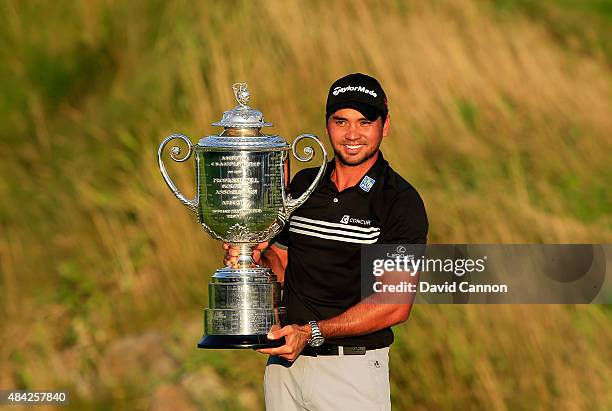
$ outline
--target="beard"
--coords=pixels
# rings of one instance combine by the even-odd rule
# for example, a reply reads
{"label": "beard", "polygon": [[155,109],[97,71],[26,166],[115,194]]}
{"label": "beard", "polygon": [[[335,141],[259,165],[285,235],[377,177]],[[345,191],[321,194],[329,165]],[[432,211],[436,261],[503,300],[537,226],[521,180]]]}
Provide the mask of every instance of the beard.
{"label": "beard", "polygon": [[342,148],[339,149],[334,146],[333,148],[336,157],[343,165],[350,166],[357,166],[365,162],[371,158],[377,153],[379,147],[366,147],[368,149],[358,155],[350,156],[345,155],[342,151]]}

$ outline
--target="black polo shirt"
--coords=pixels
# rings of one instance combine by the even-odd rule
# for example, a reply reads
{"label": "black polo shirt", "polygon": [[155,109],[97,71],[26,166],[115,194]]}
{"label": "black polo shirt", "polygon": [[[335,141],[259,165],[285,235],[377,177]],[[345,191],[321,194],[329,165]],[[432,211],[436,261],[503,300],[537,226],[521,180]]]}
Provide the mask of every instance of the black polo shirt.
{"label": "black polo shirt", "polygon": [[[330,161],[323,179],[308,200],[293,213],[284,229],[272,242],[288,248],[288,264],[286,268],[282,302],[287,310],[286,324],[305,324],[312,320],[321,320],[337,316],[361,300],[360,258],[361,246],[365,244],[386,243],[426,243],[428,223],[424,205],[416,189],[393,170],[379,151],[378,159],[358,184],[339,192],[330,177],[336,161]],[[329,344],[378,348],[390,345],[393,341],[393,334],[390,327],[367,335],[327,340]],[[289,191],[294,199],[304,192],[315,178],[318,167],[299,171],[290,183]]]}

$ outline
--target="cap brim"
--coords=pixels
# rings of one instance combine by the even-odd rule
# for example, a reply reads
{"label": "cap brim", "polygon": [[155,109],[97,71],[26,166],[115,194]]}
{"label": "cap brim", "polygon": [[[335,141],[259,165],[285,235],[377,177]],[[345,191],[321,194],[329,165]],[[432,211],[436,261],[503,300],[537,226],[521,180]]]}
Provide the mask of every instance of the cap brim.
{"label": "cap brim", "polygon": [[354,102],[345,102],[337,104],[328,109],[327,114],[327,119],[332,116],[335,112],[342,109],[349,108],[354,109],[360,112],[364,117],[370,121],[374,121],[384,114],[377,108],[368,104],[360,102],[352,101]]}

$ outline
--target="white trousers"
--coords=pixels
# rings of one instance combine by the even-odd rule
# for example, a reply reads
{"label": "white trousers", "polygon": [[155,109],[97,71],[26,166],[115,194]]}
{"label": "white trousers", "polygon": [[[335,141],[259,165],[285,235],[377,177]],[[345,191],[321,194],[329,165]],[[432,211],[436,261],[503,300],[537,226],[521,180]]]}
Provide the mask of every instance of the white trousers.
{"label": "white trousers", "polygon": [[389,347],[367,351],[365,355],[346,355],[310,357],[301,355],[292,363],[276,356],[270,356],[265,370],[264,385],[266,411],[333,411],[349,410],[354,411],[386,411],[391,410],[389,378]]}

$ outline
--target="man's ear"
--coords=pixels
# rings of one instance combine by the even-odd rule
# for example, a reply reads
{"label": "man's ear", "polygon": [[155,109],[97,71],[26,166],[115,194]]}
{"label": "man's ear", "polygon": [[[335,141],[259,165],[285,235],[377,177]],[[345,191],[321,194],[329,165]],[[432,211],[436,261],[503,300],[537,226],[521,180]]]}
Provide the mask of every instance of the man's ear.
{"label": "man's ear", "polygon": [[385,137],[388,135],[390,127],[390,116],[388,113],[385,120],[385,122],[383,125],[382,136]]}

